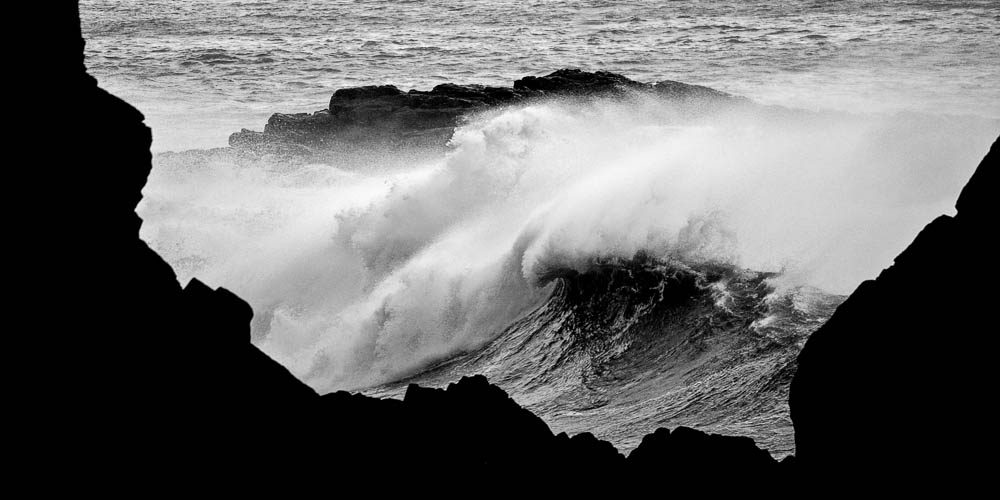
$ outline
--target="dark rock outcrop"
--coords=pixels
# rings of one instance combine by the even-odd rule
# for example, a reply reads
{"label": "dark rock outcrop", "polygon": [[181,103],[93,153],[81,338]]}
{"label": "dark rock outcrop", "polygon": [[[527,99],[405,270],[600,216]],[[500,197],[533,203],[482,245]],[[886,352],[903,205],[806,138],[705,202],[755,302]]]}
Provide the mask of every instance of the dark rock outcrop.
{"label": "dark rock outcrop", "polygon": [[996,190],[1000,147],[996,141],[959,197],[956,216],[941,216],[929,224],[877,279],[863,282],[826,323],[810,337],[798,359],[798,370],[791,385],[790,408],[795,430],[797,462],[812,478],[830,484],[859,478],[918,489],[935,486],[955,488],[980,486],[995,473],[995,462],[982,454],[992,452],[997,446],[994,412],[988,409],[996,389],[997,376],[993,364],[997,351],[995,307],[997,273],[995,244],[992,239],[996,226],[991,197]]}
{"label": "dark rock outcrop", "polygon": [[[778,462],[774,461],[766,451],[759,449],[751,438],[743,437],[731,437],[714,434],[708,434],[685,427],[678,427],[671,432],[663,428],[645,436],[640,444],[628,457],[629,467],[641,473],[652,473],[659,469],[674,471],[693,471],[687,473],[700,474],[696,471],[727,471],[726,476],[731,480],[781,477],[783,472]],[[790,474],[782,479],[786,480],[790,479]]]}
{"label": "dark rock outcrop", "polygon": [[231,135],[229,141],[232,147],[254,151],[310,154],[330,149],[350,149],[366,144],[414,146],[444,145],[462,118],[474,112],[534,99],[554,97],[575,97],[624,95],[629,92],[653,95],[677,101],[722,102],[744,102],[744,100],[709,88],[672,81],[650,84],[637,82],[620,75],[603,71],[589,72],[573,69],[562,69],[541,77],[528,76],[515,81],[512,87],[495,87],[476,85],[441,84],[428,91],[411,90],[405,92],[391,85],[371,86],[340,89],[332,95],[328,108],[313,113],[277,114],[271,116],[263,132],[244,130]]}

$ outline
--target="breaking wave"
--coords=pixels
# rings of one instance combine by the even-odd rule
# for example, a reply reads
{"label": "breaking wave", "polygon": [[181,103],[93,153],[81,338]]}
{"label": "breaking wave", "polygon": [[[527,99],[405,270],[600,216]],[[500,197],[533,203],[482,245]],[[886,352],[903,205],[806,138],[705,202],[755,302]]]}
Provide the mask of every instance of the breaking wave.
{"label": "breaking wave", "polygon": [[[143,238],[172,264],[182,282],[196,276],[210,285],[230,288],[254,306],[253,338],[259,347],[320,391],[372,388],[391,394],[403,380],[441,381],[468,371],[484,372],[557,428],[587,430],[625,445],[663,419],[754,436],[781,449],[786,437],[768,435],[780,413],[798,345],[854,286],[885,268],[928,219],[947,211],[996,130],[996,120],[918,115],[851,115],[748,106],[685,111],[645,96],[612,100],[554,101],[494,110],[474,116],[456,130],[446,156],[373,151],[342,165],[250,165],[232,158],[190,163],[185,156],[158,155],[140,210]],[[651,413],[600,433],[595,414],[606,420],[636,409],[641,401]]]}

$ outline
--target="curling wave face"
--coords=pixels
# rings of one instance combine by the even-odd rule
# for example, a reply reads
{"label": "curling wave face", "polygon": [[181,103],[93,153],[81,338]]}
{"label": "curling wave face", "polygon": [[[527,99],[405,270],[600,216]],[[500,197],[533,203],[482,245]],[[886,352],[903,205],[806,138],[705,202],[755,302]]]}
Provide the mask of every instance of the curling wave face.
{"label": "curling wave face", "polygon": [[[706,109],[694,115],[645,95],[612,100],[554,101],[494,110],[472,117],[455,132],[445,157],[372,154],[340,165],[247,164],[219,159],[195,165],[168,155],[158,156],[140,210],[143,238],[172,264],[182,282],[192,277],[235,291],[254,306],[253,336],[258,346],[320,391],[369,388],[416,376],[445,378],[467,371],[483,371],[560,430],[589,430],[626,448],[657,424],[707,426],[772,442],[772,450],[790,450],[790,440],[767,420],[788,414],[752,406],[782,404],[797,346],[842,294],[886,266],[930,217],[948,211],[984,144],[996,133],[996,120],[915,115],[877,116],[808,113],[755,107]],[[631,414],[640,403],[651,408],[645,417]],[[589,414],[588,406],[609,408]]]}
{"label": "curling wave face", "polygon": [[466,375],[482,373],[509,392],[558,431],[574,433],[591,432],[626,451],[636,447],[644,434],[658,427],[684,425],[714,432],[750,436],[779,458],[793,452],[793,430],[788,415],[787,392],[795,367],[796,355],[809,334],[827,319],[843,298],[808,287],[779,291],[772,284],[775,274],[750,271],[726,264],[708,263],[690,266],[678,261],[664,261],[641,254],[631,259],[599,259],[582,272],[571,269],[554,272],[552,295],[539,307],[510,325],[498,338],[483,349],[449,359],[413,377],[370,390],[373,395],[396,396],[410,383],[439,387]]}

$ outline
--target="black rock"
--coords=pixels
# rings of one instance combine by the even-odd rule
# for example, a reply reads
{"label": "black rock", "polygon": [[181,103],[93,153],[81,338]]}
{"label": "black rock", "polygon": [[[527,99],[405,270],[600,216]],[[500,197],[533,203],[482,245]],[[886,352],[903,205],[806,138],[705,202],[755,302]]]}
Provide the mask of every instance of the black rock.
{"label": "black rock", "polygon": [[386,148],[401,147],[444,147],[454,128],[470,113],[493,107],[508,105],[532,99],[560,97],[578,98],[624,95],[630,91],[683,102],[749,102],[709,88],[670,81],[651,84],[637,82],[620,75],[603,71],[589,72],[576,69],[562,69],[541,77],[529,76],[515,81],[511,88],[447,83],[438,85],[430,91],[411,90],[406,93],[391,85],[355,87],[337,90],[331,98],[328,108],[314,113],[276,114],[270,118],[262,133],[245,129],[230,136],[229,143],[231,147],[273,154],[280,148],[284,154],[314,154],[365,144]]}
{"label": "black rock", "polygon": [[[644,437],[641,443],[628,457],[628,467],[642,475],[653,475],[662,470],[685,477],[701,477],[708,471],[726,471],[725,478],[732,481],[749,480],[755,481],[780,479],[786,481],[791,479],[769,453],[756,447],[753,439],[746,437],[733,437],[705,433],[685,427],[678,427],[672,431],[662,428]],[[774,486],[765,482],[759,484],[761,491]]]}
{"label": "black rock", "polygon": [[993,365],[998,346],[993,311],[997,278],[995,243],[991,240],[996,227],[989,196],[999,188],[996,180],[1000,150],[996,141],[959,197],[957,216],[941,216],[931,222],[877,279],[863,282],[824,325],[809,338],[798,359],[798,369],[790,389],[790,408],[795,431],[798,466],[819,484],[859,484],[863,481],[915,490],[939,487],[955,491],[990,482],[996,467],[984,454],[997,447],[991,398],[996,391],[996,374]]}
{"label": "black rock", "polygon": [[562,69],[542,77],[528,76],[514,82],[513,90],[529,93],[534,92],[559,95],[590,95],[611,92],[618,92],[630,89],[637,90],[648,90],[648,85],[631,80],[622,75],[601,71],[591,73],[576,69]]}
{"label": "black rock", "polygon": [[381,86],[366,86],[351,88],[340,89],[335,92],[331,100],[331,105],[335,102],[342,103],[356,100],[376,98],[399,95],[403,93],[396,87],[392,85],[383,85]]}

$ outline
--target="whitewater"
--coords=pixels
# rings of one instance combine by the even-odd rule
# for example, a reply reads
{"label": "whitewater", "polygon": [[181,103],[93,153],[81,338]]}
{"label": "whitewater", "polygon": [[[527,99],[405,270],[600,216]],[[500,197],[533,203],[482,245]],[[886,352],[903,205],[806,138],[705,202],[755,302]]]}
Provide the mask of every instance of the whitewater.
{"label": "whitewater", "polygon": [[[416,375],[435,364],[478,349],[520,327],[514,327],[551,300],[559,279],[592,272],[597,266],[649,259],[666,268],[664,275],[716,265],[733,272],[769,273],[757,302],[765,308],[739,317],[755,324],[739,330],[741,335],[775,319],[767,303],[797,301],[799,310],[820,316],[801,320],[778,335],[798,332],[782,352],[793,353],[806,336],[796,329],[815,327],[831,313],[831,296],[849,293],[859,281],[877,275],[929,219],[946,212],[996,127],[996,121],[915,115],[884,116],[721,110],[690,123],[653,98],[636,96],[625,100],[553,101],[494,110],[475,117],[455,131],[449,152],[439,159],[402,167],[379,164],[377,155],[363,169],[321,164],[267,169],[222,162],[193,170],[182,167],[154,169],[141,209],[143,238],[172,264],[182,283],[193,277],[231,289],[255,306],[254,335],[259,347],[318,390],[365,389]],[[721,311],[726,308],[731,279],[701,279]],[[639,318],[630,310],[609,330],[613,336]],[[581,372],[576,364],[560,371],[565,378]],[[588,333],[599,326],[593,321],[573,330]],[[549,404],[553,398],[514,391]],[[531,331],[567,318],[547,318]],[[787,365],[768,365],[766,372],[781,371]],[[474,371],[491,371],[492,360]],[[568,382],[553,381],[546,392]],[[511,373],[497,373],[500,384]],[[625,344],[605,348],[627,351]]]}
{"label": "whitewater", "polygon": [[[809,3],[810,10],[792,14],[769,2],[650,7],[638,1],[616,6],[602,2],[527,4],[518,9],[504,2],[413,5],[414,10],[361,1],[369,10],[348,9],[350,3],[192,2],[175,9],[162,3],[82,2],[89,67],[102,83],[139,105],[154,131],[154,167],[137,211],[144,221],[140,237],[170,263],[182,284],[193,278],[232,290],[252,304],[252,342],[320,392],[352,389],[394,398],[411,382],[440,386],[466,374],[483,373],[558,431],[591,432],[627,451],[656,426],[686,426],[754,438],[778,457],[795,451],[787,411],[787,388],[801,344],[862,280],[874,277],[937,215],[955,212],[952,203],[1000,127],[1000,100],[989,80],[1000,67],[991,37],[999,33],[989,2],[903,2],[850,13],[864,2]],[[537,100],[475,113],[454,130],[447,147],[355,151],[313,164],[187,150],[222,146],[230,132],[261,126],[270,112],[319,109],[337,87],[387,83],[425,88],[440,82],[506,84],[525,73],[544,74],[565,65],[617,70],[639,81],[669,77],[744,95],[769,106],[715,106],[690,113],[653,96]],[[545,28],[516,32],[535,45],[529,57],[507,43],[518,20]],[[495,30],[472,33],[483,10],[511,18]],[[448,20],[439,33],[412,19],[430,11]],[[560,43],[590,26],[601,33],[594,43]],[[404,35],[368,37],[365,30],[405,25]],[[662,50],[666,31],[683,50]],[[199,339],[176,339],[198,350]],[[919,56],[898,58],[900,47]]]}

